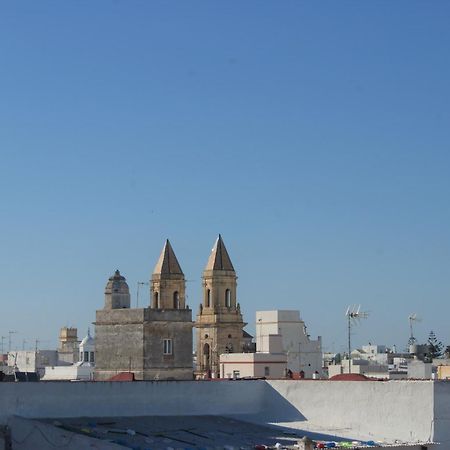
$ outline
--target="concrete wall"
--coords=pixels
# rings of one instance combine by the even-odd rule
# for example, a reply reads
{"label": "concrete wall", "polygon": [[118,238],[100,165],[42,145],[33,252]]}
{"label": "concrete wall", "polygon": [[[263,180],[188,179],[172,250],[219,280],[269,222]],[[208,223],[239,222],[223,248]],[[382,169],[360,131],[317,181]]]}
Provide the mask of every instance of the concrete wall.
{"label": "concrete wall", "polygon": [[239,412],[243,414],[256,414],[261,410],[265,385],[264,381],[247,382],[169,381],[151,382],[75,382],[0,383],[0,424],[5,423],[8,416],[17,415],[27,418],[46,418],[92,416],[104,417],[123,416],[166,415],[231,415]]}
{"label": "concrete wall", "polygon": [[436,441],[441,443],[441,448],[450,449],[450,382],[448,381],[433,382],[434,390],[434,422],[433,426],[434,434],[434,438]]}
{"label": "concrete wall", "polygon": [[[274,380],[266,382],[273,388],[275,397],[280,395],[301,413],[310,426],[324,427],[337,430],[345,430],[355,438],[393,441],[398,439],[408,442],[432,440],[433,434],[433,409],[434,387],[433,382],[423,381],[389,381],[385,382],[355,381],[288,381]],[[450,383],[440,393],[441,397],[445,397],[447,403],[450,399]],[[266,407],[270,409],[270,396],[265,395]],[[270,411],[274,417],[281,415],[284,411]],[[450,413],[450,405],[445,411]],[[299,422],[298,427],[303,427]],[[265,417],[270,421],[271,417]]]}
{"label": "concrete wall", "polygon": [[153,415],[231,415],[259,423],[274,423],[284,426],[354,438],[392,441],[397,440],[409,442],[436,440],[442,443],[441,449],[450,449],[450,382],[416,381],[359,382],[305,381],[281,380],[265,381],[139,382],[134,383],[88,382],[66,383],[62,382],[18,383],[0,383],[0,423],[6,423],[8,416],[17,415],[29,418],[95,416],[99,417]]}

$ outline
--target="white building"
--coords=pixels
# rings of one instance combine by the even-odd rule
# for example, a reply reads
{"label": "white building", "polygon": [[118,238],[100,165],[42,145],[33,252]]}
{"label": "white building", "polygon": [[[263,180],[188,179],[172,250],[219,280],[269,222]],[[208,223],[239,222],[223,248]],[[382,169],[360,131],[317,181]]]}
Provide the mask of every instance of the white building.
{"label": "white building", "polygon": [[81,342],[79,346],[79,361],[72,365],[56,366],[51,366],[45,367],[45,372],[42,378],[43,381],[64,380],[69,381],[92,380],[95,366],[95,339],[90,334],[89,330],[86,336]]}
{"label": "white building", "polygon": [[41,379],[43,381],[84,381],[93,380],[93,366],[87,365],[83,363],[77,362],[76,364],[68,366],[49,366],[44,368],[44,374]]}
{"label": "white building", "polygon": [[299,373],[303,371],[306,378],[311,378],[317,373],[322,375],[322,344],[320,335],[317,340],[311,340],[307,332],[305,323],[300,317],[299,311],[295,310],[275,310],[273,311],[258,311],[256,314],[256,342],[258,351],[264,352],[268,352],[268,339],[269,335],[281,335],[282,339],[282,347],[287,356],[287,368],[293,372]]}
{"label": "white building", "polygon": [[58,352],[55,350],[46,350],[30,351],[23,350],[19,351],[8,352],[8,366],[15,368],[18,372],[37,372],[41,376],[44,372],[44,368],[49,365],[57,365],[58,361]]}
{"label": "white building", "polygon": [[433,363],[426,363],[422,361],[417,359],[412,360],[408,361],[407,370],[407,375],[409,379],[431,379],[433,371]]}
{"label": "white building", "polygon": [[266,349],[269,351],[263,352],[258,351],[255,353],[230,353],[220,355],[220,374],[221,378],[235,378],[254,377],[277,378],[283,378],[286,376],[287,364],[287,357],[282,346],[282,339],[280,335],[269,335],[266,340]]}
{"label": "white building", "polygon": [[90,363],[93,367],[95,364],[95,339],[90,335],[90,331],[88,328],[88,333],[81,342],[79,346],[79,362]]}
{"label": "white building", "polygon": [[365,345],[360,348],[362,349],[356,349],[351,352],[352,359],[358,359],[365,360],[373,362],[380,364],[388,364],[388,355],[389,349],[384,345],[376,345],[368,344],[370,345]]}

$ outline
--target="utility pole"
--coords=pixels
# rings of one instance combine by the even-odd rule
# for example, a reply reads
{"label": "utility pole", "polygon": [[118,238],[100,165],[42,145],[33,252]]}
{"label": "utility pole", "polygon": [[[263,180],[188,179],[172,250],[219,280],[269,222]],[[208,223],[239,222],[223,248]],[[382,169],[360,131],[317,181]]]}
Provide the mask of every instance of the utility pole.
{"label": "utility pole", "polygon": [[35,350],[36,354],[38,350],[38,344],[41,342],[39,341],[41,340],[37,339],[35,341]]}
{"label": "utility pole", "polygon": [[8,333],[8,352],[12,351],[11,350],[12,339],[12,335],[17,333],[17,331],[11,331],[11,329]]}
{"label": "utility pole", "polygon": [[25,340],[24,338],[22,341],[22,350],[25,350],[25,345],[27,342],[26,338]]}

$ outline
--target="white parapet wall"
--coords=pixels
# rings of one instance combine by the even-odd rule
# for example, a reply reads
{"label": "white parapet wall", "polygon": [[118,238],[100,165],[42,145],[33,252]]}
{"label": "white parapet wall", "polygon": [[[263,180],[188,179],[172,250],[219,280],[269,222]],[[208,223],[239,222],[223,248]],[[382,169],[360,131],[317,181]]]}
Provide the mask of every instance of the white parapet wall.
{"label": "white parapet wall", "polygon": [[[266,394],[264,411],[270,410],[271,414],[263,418],[268,421],[272,421],[270,416],[281,419],[276,421],[285,425],[312,430],[319,430],[338,433],[344,433],[358,439],[371,439],[392,442],[398,440],[404,442],[425,442],[433,440],[435,414],[434,407],[434,384],[430,381],[388,381],[384,382],[374,381],[300,381],[294,382],[278,380],[267,382],[274,391],[273,398],[283,397],[296,410],[300,411],[304,418],[296,421],[294,416],[289,420],[283,420],[283,410],[275,411],[271,408],[270,396]],[[444,393],[450,402],[450,383]]]}
{"label": "white parapet wall", "polygon": [[434,416],[433,414],[434,421],[433,425],[434,435],[434,440],[441,443],[441,448],[446,449],[450,449],[450,381],[439,381],[433,382],[434,390]]}
{"label": "white parapet wall", "polygon": [[139,416],[164,415],[228,415],[259,423],[272,423],[288,427],[339,436],[388,441],[417,442],[437,441],[442,444],[440,448],[450,450],[450,381],[373,381],[255,380],[251,381],[206,381],[112,382],[75,382],[0,383],[0,423],[6,423],[8,417],[15,415],[31,418]]}
{"label": "white parapet wall", "polygon": [[239,412],[243,414],[254,414],[261,411],[265,381],[243,382],[221,381],[165,381],[143,382],[64,382],[13,383],[0,383],[0,424],[5,424],[8,417],[14,415],[31,418],[86,417],[111,417],[163,415],[229,415]]}

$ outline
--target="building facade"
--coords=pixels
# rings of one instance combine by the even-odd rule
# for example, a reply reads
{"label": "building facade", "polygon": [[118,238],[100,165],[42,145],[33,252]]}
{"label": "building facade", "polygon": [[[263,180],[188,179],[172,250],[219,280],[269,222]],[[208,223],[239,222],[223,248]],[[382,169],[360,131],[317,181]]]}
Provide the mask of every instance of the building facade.
{"label": "building facade", "polygon": [[20,372],[35,372],[41,377],[44,373],[46,366],[54,366],[58,365],[58,352],[55,350],[40,350],[34,351],[23,350],[19,351],[8,352],[8,366],[9,366]]}
{"label": "building facade", "polygon": [[256,334],[257,350],[263,352],[269,352],[269,345],[270,335],[281,335],[282,339],[283,349],[287,356],[287,368],[293,372],[302,373],[307,379],[317,375],[322,375],[322,346],[320,335],[317,340],[311,340],[306,330],[306,326],[304,322],[300,317],[299,311],[295,310],[275,310],[273,311],[258,311],[256,314]]}
{"label": "building facade", "polygon": [[267,342],[267,351],[263,352],[257,350],[255,353],[229,353],[220,355],[220,378],[239,378],[250,377],[265,378],[269,379],[274,378],[285,378],[287,375],[287,356],[283,349],[282,339],[282,335],[269,335]]}
{"label": "building facade", "polygon": [[220,372],[219,358],[222,353],[229,353],[242,352],[244,345],[243,328],[246,324],[244,323],[236,295],[237,287],[237,276],[221,236],[219,234],[203,272],[202,281],[203,299],[200,306],[195,325],[197,342],[196,349],[197,358],[196,377],[218,377]]}
{"label": "building facade", "polygon": [[106,380],[122,372],[133,372],[136,380],[187,380],[193,378],[192,355],[192,313],[185,303],[185,278],[171,245],[167,239],[150,280],[150,287],[151,304],[144,308],[130,308],[130,298],[129,289],[125,279],[118,270],[108,281],[105,291],[105,305],[103,309],[96,312],[95,333],[95,360],[95,380]]}

